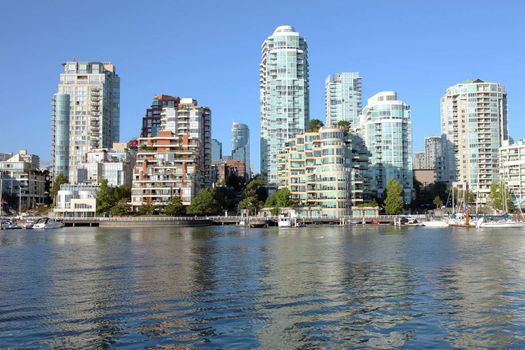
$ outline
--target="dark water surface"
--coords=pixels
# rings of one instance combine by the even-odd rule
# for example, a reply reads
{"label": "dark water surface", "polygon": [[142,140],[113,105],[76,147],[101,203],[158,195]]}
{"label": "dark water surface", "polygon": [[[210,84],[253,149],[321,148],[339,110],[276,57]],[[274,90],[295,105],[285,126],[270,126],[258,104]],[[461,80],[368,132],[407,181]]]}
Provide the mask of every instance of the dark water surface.
{"label": "dark water surface", "polygon": [[295,229],[246,229],[234,227],[205,228],[120,229],[68,228],[44,232],[30,231],[0,231],[0,348],[103,348],[108,347],[151,348],[257,348],[274,349],[349,348],[525,348],[525,230],[485,230],[367,227],[314,227]]}

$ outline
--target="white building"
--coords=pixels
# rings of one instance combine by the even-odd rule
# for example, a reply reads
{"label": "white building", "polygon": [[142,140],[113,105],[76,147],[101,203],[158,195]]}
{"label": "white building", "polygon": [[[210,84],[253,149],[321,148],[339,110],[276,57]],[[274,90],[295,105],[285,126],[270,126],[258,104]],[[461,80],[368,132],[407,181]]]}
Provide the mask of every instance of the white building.
{"label": "white building", "polygon": [[478,192],[482,201],[488,196],[492,182],[499,182],[498,159],[498,150],[508,138],[507,101],[507,94],[505,89],[501,84],[486,82],[478,79],[457,84],[448,88],[441,100],[441,129],[445,159],[443,179],[450,183],[456,181],[468,183],[470,190]]}
{"label": "white building", "polygon": [[516,205],[520,205],[522,209],[525,208],[525,140],[521,140],[516,143],[511,144],[507,141],[504,142],[502,147],[499,148],[499,167],[500,181],[507,185],[511,193],[513,201]]}
{"label": "white building", "polygon": [[113,64],[98,62],[84,62],[70,61],[63,64],[64,72],[60,74],[60,80],[57,92],[53,98],[52,135],[52,170],[53,176],[62,173],[71,180],[75,177],[77,167],[84,161],[84,155],[91,150],[103,148],[110,148],[113,142],[119,142],[120,126],[120,79]]}
{"label": "white building", "polygon": [[359,128],[360,122],[360,117],[362,109],[362,81],[359,73],[354,72],[335,73],[332,79],[329,75],[325,81],[325,99],[326,121],[327,126],[336,126],[338,121],[348,121],[353,129]]}
{"label": "white building", "polygon": [[54,212],[57,217],[92,217],[96,216],[97,204],[97,196],[99,189],[99,185],[77,184],[79,185],[63,184],[58,192]]}

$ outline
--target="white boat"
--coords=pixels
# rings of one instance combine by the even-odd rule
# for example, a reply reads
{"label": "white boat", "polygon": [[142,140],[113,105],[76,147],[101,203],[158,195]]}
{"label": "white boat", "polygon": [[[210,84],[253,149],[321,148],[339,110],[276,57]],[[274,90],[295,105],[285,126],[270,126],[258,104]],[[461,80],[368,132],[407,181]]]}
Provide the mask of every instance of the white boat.
{"label": "white boat", "polygon": [[425,227],[438,228],[448,227],[449,225],[448,223],[442,220],[431,220],[429,221],[423,221],[422,223]]}
{"label": "white boat", "polygon": [[45,218],[46,219],[41,219],[36,223],[33,225],[33,229],[54,229],[63,227],[65,225],[61,222],[57,221],[53,219]]}
{"label": "white boat", "polygon": [[2,230],[21,229],[20,228],[16,223],[17,222],[11,221],[2,221],[0,225]]}
{"label": "white boat", "polygon": [[485,221],[484,218],[481,218],[477,221],[476,226],[478,228],[521,228],[525,227],[525,223],[521,222],[516,222],[508,220],[489,221]]}

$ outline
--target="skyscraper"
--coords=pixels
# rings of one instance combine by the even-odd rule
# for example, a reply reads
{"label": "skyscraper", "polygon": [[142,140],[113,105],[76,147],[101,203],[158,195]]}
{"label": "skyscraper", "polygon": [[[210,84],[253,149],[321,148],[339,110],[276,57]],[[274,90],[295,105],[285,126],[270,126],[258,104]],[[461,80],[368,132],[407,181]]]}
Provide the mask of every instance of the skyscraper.
{"label": "skyscraper", "polygon": [[[109,63],[69,61],[63,64],[64,72],[60,74],[60,80],[57,93],[53,99],[52,134],[52,156],[53,176],[61,172],[72,179],[77,167],[83,160],[85,153],[98,148],[110,148],[113,142],[119,142],[120,124],[120,79],[116,72],[115,66]],[[66,168],[65,159],[69,160]],[[70,150],[65,154],[66,147]]]}
{"label": "skyscraper", "polygon": [[261,163],[261,175],[271,185],[276,185],[278,181],[277,173],[279,152],[288,140],[296,135],[305,132],[309,119],[309,76],[307,46],[306,40],[290,26],[284,25],[277,28],[262,44],[262,57],[260,67],[260,95],[261,143],[260,147]]}
{"label": "skyscraper", "polygon": [[249,178],[251,173],[250,164],[250,143],[249,128],[246,124],[235,122],[233,122],[232,127],[232,159],[237,160],[243,161],[245,165],[246,178]]}
{"label": "skyscraper", "polygon": [[508,138],[507,101],[506,89],[500,84],[487,82],[477,79],[457,84],[448,88],[441,100],[441,131],[444,144],[445,164],[445,177],[448,182],[457,181],[468,183],[472,191],[479,192],[481,200],[489,194],[491,182],[499,180],[498,161],[498,150]]}
{"label": "skyscraper", "polygon": [[367,105],[363,110],[361,125],[363,137],[370,153],[370,190],[378,196],[382,196],[385,192],[387,181],[392,178],[401,184],[404,191],[403,195],[405,203],[411,203],[413,187],[412,160],[412,125],[410,115],[410,106],[397,99],[397,93],[392,90],[378,93],[370,98]]}
{"label": "skyscraper", "polygon": [[160,95],[158,96],[154,96],[152,101],[151,108],[146,109],[146,114],[143,118],[141,133],[141,137],[156,136],[158,132],[161,128],[161,117],[162,109],[166,107],[176,107],[180,102],[180,98],[167,95]]}
{"label": "skyscraper", "polygon": [[335,126],[337,122],[342,120],[350,122],[352,128],[357,128],[360,124],[360,116],[362,108],[362,87],[361,78],[357,72],[344,72],[334,74],[333,79],[329,76],[325,79],[325,98],[326,120],[327,126]]}
{"label": "skyscraper", "polygon": [[212,139],[211,144],[211,158],[212,162],[217,162],[221,160],[223,156],[222,155],[222,143],[216,139]]}

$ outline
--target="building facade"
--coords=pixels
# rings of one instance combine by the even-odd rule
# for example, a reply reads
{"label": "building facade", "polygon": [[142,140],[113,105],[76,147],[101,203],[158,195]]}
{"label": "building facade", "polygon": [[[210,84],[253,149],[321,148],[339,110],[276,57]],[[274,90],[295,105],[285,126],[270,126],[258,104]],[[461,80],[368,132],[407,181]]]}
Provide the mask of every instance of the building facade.
{"label": "building facade", "polygon": [[392,178],[399,182],[403,188],[403,196],[406,204],[411,203],[413,192],[412,140],[412,125],[409,106],[403,102],[397,99],[397,93],[392,91],[379,92],[368,100],[368,104],[363,110],[361,125],[361,131],[367,147],[371,155],[370,160],[370,189],[375,196],[382,197],[385,193],[387,182]]}
{"label": "building facade", "polygon": [[97,196],[100,189],[98,185],[86,184],[62,184],[56,198],[54,212],[56,216],[61,218],[80,217],[92,217],[96,216],[97,208]]}
{"label": "building facade", "polygon": [[499,167],[500,181],[507,186],[511,194],[514,204],[521,207],[522,209],[525,208],[525,140],[521,140],[513,144],[507,141],[503,141],[503,146],[499,148]]}
{"label": "building facade", "polygon": [[168,107],[174,108],[177,107],[181,98],[167,95],[160,95],[158,96],[154,96],[152,102],[151,107],[146,110],[146,113],[142,120],[141,137],[156,136],[161,129],[161,116],[163,108]]}
{"label": "building facade", "polygon": [[222,150],[222,143],[216,139],[212,139],[211,146],[212,153],[211,158],[212,162],[216,162],[220,161],[223,157]]}
{"label": "building facade", "polygon": [[85,153],[97,148],[110,148],[113,142],[118,142],[120,133],[120,79],[116,72],[115,66],[109,63],[69,61],[63,64],[64,72],[60,74],[60,81],[58,87],[58,91],[53,98],[52,135],[52,176],[62,173],[68,177],[73,177],[79,164],[83,161]]}
{"label": "building facade", "polygon": [[11,204],[12,207],[20,209],[24,207],[31,209],[36,207],[41,204],[44,204],[47,197],[46,189],[47,175],[47,171],[39,169],[40,163],[38,155],[29,154],[26,150],[21,150],[20,152],[5,160],[0,162],[0,190],[5,201],[7,197],[15,199]]}
{"label": "building facade", "polygon": [[359,73],[355,72],[334,73],[333,78],[329,75],[325,81],[325,99],[326,121],[327,126],[336,126],[338,121],[348,121],[352,128],[358,128],[360,123],[360,117],[362,110],[362,81]]}
{"label": "building facade", "polygon": [[217,162],[212,162],[212,182],[214,186],[225,186],[226,182],[230,175],[235,175],[244,179],[246,175],[246,167],[244,161],[240,160],[228,159],[224,159]]}
{"label": "building facade", "polygon": [[108,186],[115,187],[125,185],[131,187],[132,179],[132,173],[136,155],[134,151],[127,149],[122,149],[115,148],[115,143],[113,149],[100,149],[91,151],[86,153],[84,162],[80,164],[74,177],[71,183],[75,184],[80,183],[98,185],[104,179],[108,179]]}
{"label": "building facade", "polygon": [[165,206],[174,196],[180,197],[185,205],[189,205],[191,201],[201,188],[211,187],[211,112],[209,108],[199,106],[195,99],[182,98],[177,107],[167,107],[162,110],[161,129],[155,137],[142,137],[138,139],[139,147],[133,173],[132,194],[131,204],[133,210],[137,210],[144,205]]}
{"label": "building facade", "polygon": [[232,125],[232,159],[244,162],[245,168],[245,174],[242,176],[248,179],[251,177],[250,158],[250,135],[249,128],[246,124],[235,122]]}
{"label": "building facade", "polygon": [[291,193],[291,198],[299,203],[298,205],[304,209],[299,211],[299,215],[318,216],[344,216],[351,215],[352,199],[352,155],[351,144],[342,129],[325,127],[316,132],[307,132],[296,136],[288,141],[279,154],[279,187],[288,189]]}
{"label": "building facade", "polygon": [[487,197],[490,192],[491,182],[499,182],[498,159],[498,149],[502,146],[504,141],[508,140],[507,97],[506,89],[500,84],[487,82],[477,79],[457,84],[448,88],[441,100],[441,130],[444,143],[445,165],[445,178],[449,181],[468,182],[470,190],[477,192],[482,200]]}
{"label": "building facade", "polygon": [[278,154],[287,141],[296,135],[304,132],[309,121],[309,79],[308,50],[306,40],[290,26],[278,26],[273,34],[264,41],[261,48],[262,56],[260,67],[260,121],[261,125],[260,140],[261,175],[271,185],[276,185],[278,181]]}
{"label": "building facade", "polygon": [[416,170],[423,169],[427,169],[427,164],[425,152],[415,152],[413,158],[413,169]]}

